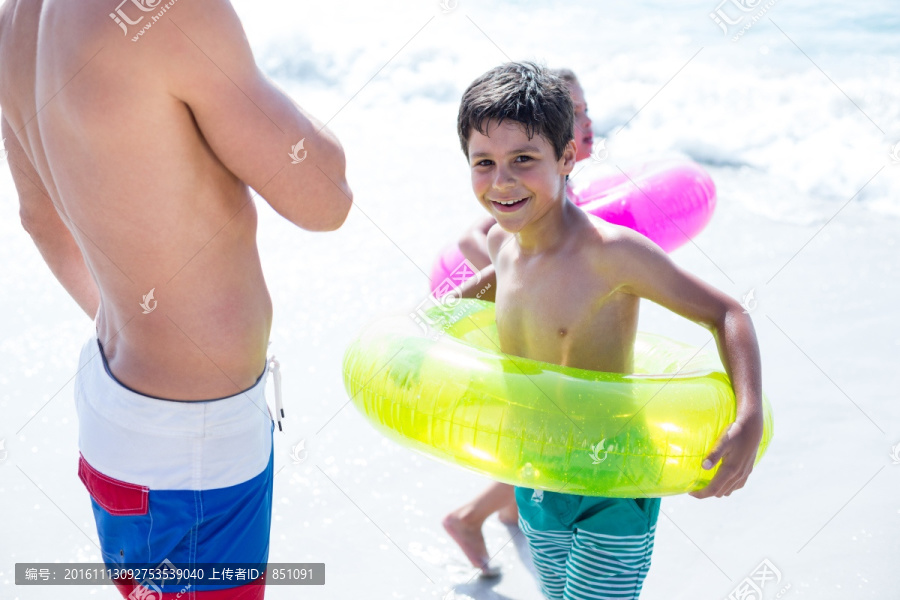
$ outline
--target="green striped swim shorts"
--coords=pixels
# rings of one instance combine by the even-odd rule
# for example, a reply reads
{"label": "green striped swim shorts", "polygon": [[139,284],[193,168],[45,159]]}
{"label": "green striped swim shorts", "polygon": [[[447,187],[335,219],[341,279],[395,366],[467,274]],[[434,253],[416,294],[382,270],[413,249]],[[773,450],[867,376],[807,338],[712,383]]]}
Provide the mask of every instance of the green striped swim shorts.
{"label": "green striped swim shorts", "polygon": [[550,600],[599,599],[637,599],[649,569],[660,502],[659,498],[630,499],[581,496],[517,487],[515,492],[519,513],[519,525],[527,540],[544,595]]}

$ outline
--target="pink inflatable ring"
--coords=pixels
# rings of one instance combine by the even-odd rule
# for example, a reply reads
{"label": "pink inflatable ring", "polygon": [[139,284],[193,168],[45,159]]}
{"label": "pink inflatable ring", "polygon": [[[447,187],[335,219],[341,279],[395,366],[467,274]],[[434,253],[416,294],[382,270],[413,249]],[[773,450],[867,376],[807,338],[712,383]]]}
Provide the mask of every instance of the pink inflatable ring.
{"label": "pink inflatable ring", "polygon": [[[581,186],[575,185],[569,188],[569,197],[585,211],[610,223],[628,227],[646,236],[667,252],[682,246],[701,231],[710,220],[716,203],[716,189],[711,177],[698,164],[685,160],[667,160],[647,163],[623,173],[603,177]],[[456,243],[442,250],[431,270],[431,291],[448,291],[474,275]]]}

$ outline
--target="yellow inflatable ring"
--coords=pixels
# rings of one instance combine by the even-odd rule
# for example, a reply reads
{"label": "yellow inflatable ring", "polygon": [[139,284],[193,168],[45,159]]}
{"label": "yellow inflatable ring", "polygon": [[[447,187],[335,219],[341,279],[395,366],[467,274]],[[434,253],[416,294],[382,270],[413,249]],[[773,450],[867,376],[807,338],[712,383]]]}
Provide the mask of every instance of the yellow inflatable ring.
{"label": "yellow inflatable ring", "polygon": [[[574,369],[503,354],[499,350],[493,303],[458,299],[451,305],[437,306],[422,314],[417,323],[407,318],[380,321],[366,328],[346,351],[343,370],[346,389],[359,410],[387,437],[428,455],[513,485],[582,495],[617,497],[653,497],[684,493],[704,488],[717,470],[703,470],[700,464],[735,416],[735,400],[731,384],[719,360],[686,345],[640,332],[635,345],[635,374],[617,374]],[[761,459],[773,434],[773,418],[769,402],[764,396],[764,434],[755,460]]]}

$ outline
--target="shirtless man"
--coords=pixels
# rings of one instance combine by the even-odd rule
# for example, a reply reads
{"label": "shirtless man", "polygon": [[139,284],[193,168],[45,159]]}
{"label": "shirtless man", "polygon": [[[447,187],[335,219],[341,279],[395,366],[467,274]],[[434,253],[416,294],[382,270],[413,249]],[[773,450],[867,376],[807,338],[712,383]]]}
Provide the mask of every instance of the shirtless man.
{"label": "shirtless man", "polygon": [[[106,565],[176,563],[263,563],[267,562],[272,483],[272,422],[264,396],[272,308],[256,248],[257,213],[249,185],[281,215],[307,231],[331,231],[341,226],[352,204],[342,148],[335,137],[259,72],[237,16],[227,0],[131,1],[7,0],[0,10],[0,108],[8,160],[20,199],[22,223],[55,276],[96,325],[96,334],[82,348],[75,392],[79,423],[79,475],[90,494]],[[226,591],[227,598],[262,598],[264,585]],[[126,597],[139,582],[121,579],[119,589]]]}

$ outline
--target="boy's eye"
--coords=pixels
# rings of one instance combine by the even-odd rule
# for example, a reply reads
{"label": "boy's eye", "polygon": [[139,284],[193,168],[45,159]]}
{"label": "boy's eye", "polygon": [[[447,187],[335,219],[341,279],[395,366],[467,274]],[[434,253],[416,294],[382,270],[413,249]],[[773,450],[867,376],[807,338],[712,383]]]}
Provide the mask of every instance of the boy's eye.
{"label": "boy's eye", "polygon": [[526,162],[531,160],[533,159],[529,156],[522,155],[517,157],[516,158],[516,162]]}
{"label": "boy's eye", "polygon": [[475,164],[475,166],[489,166],[494,163],[491,160],[487,159],[483,159]]}

